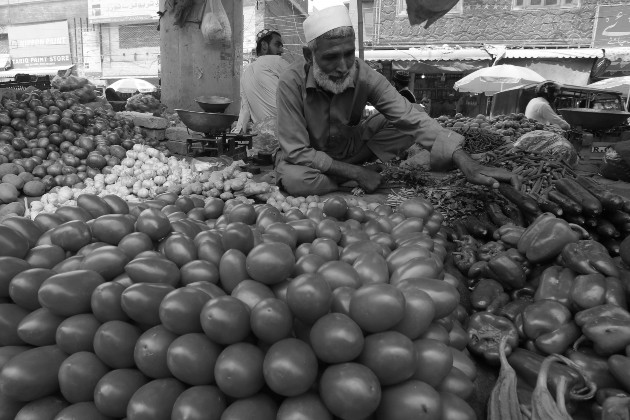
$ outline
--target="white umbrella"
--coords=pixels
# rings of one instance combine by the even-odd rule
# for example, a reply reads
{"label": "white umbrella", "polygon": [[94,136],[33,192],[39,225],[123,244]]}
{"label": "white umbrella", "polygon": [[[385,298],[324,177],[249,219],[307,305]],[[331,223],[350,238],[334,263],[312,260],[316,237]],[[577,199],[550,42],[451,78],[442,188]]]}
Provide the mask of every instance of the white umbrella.
{"label": "white umbrella", "polygon": [[532,70],[524,67],[509,65],[499,65],[480,69],[465,76],[454,84],[454,89],[462,92],[479,93],[483,93],[489,96],[501,91],[530,83],[539,83],[547,80],[539,74]]}
{"label": "white umbrella", "polygon": [[135,93],[136,91],[142,93],[146,93],[156,91],[156,86],[146,81],[141,79],[129,78],[125,78],[117,81],[108,86],[108,88],[111,88],[118,92],[123,93]]}
{"label": "white umbrella", "polygon": [[627,97],[626,104],[626,109],[628,109],[628,102],[630,99],[630,76],[625,76],[621,77],[615,77],[602,80],[588,85],[590,87],[608,91],[617,92]]}

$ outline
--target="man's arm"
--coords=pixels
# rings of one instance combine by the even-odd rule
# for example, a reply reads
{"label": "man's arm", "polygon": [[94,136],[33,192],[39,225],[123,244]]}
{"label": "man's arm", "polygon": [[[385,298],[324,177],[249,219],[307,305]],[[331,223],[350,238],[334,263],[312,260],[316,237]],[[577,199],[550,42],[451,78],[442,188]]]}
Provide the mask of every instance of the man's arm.
{"label": "man's arm", "polygon": [[549,104],[545,104],[539,109],[542,115],[549,123],[557,125],[564,130],[570,130],[570,125],[555,112]]}
{"label": "man's arm", "polygon": [[243,92],[241,92],[241,106],[238,120],[236,126],[234,130],[235,133],[243,133],[247,131],[247,125],[249,122],[251,117],[251,113],[249,108],[249,104]]}

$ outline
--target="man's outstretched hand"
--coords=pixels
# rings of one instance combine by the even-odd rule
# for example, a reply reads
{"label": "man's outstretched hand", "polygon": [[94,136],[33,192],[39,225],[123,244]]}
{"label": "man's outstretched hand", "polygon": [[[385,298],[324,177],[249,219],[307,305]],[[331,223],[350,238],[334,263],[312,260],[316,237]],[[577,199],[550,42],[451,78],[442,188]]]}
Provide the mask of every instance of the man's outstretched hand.
{"label": "man's outstretched hand", "polygon": [[360,169],[358,176],[356,180],[360,187],[364,189],[368,193],[375,191],[379,186],[383,177],[380,174],[380,173],[370,168],[359,167]]}
{"label": "man's outstretched hand", "polygon": [[509,183],[516,189],[520,189],[521,183],[521,177],[502,168],[488,167],[478,163],[462,150],[460,149],[453,154],[453,160],[458,168],[460,169],[468,181],[474,184],[481,185],[485,185],[492,188],[499,188],[500,182]]}

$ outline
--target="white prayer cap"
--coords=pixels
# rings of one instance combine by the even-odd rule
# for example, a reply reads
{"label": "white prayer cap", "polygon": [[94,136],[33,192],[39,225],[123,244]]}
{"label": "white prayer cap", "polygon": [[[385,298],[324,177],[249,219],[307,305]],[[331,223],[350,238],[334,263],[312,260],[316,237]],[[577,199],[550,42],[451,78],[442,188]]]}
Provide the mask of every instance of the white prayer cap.
{"label": "white prayer cap", "polygon": [[344,5],[338,5],[316,11],[310,14],[303,22],[303,28],[306,40],[307,43],[327,32],[333,29],[346,26],[353,26],[347,9]]}

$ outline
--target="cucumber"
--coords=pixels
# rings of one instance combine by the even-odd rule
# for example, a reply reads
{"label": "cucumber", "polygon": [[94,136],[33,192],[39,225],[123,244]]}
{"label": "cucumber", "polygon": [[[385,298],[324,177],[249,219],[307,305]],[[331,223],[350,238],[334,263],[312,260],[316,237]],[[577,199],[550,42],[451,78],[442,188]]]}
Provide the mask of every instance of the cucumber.
{"label": "cucumber", "polygon": [[620,243],[617,239],[608,237],[602,237],[601,239],[600,237],[600,242],[605,246],[611,256],[614,257],[618,256],[620,253]]}
{"label": "cucumber", "polygon": [[483,239],[487,237],[489,233],[489,231],[477,217],[471,215],[462,220],[463,224],[466,229],[473,237]]}
{"label": "cucumber", "polygon": [[538,195],[532,195],[536,200],[540,209],[544,212],[548,212],[553,214],[557,217],[561,217],[564,213],[562,207],[558,204],[554,202],[544,198]]}
{"label": "cucumber", "polygon": [[630,223],[630,214],[627,213],[623,211],[617,210],[616,211],[608,212],[605,213],[606,218],[616,226],[621,225],[628,223]]}
{"label": "cucumber", "polygon": [[603,185],[596,182],[589,178],[581,176],[577,176],[576,181],[577,183],[589,192],[597,199],[601,202],[602,206],[605,210],[612,211],[618,210],[622,208],[624,204],[624,201],[622,197],[614,193]]}
{"label": "cucumber", "polygon": [[615,227],[611,222],[603,218],[599,218],[597,221],[596,230],[600,235],[601,237],[618,238],[620,235],[619,231]]}
{"label": "cucumber", "polygon": [[595,217],[602,213],[602,204],[598,199],[574,180],[569,178],[562,178],[555,181],[554,184],[559,191],[575,201],[582,206],[582,212],[588,217]]}
{"label": "cucumber", "polygon": [[557,204],[558,204],[566,215],[576,216],[582,214],[582,208],[580,204],[563,194],[556,190],[550,190],[547,196],[548,200]]}
{"label": "cucumber", "polygon": [[575,215],[571,214],[569,215],[565,215],[564,218],[567,222],[576,224],[580,226],[586,226],[586,218],[582,215]]}
{"label": "cucumber", "polygon": [[499,192],[508,200],[515,204],[520,209],[524,212],[533,215],[539,215],[541,211],[536,201],[532,197],[517,190],[509,184],[505,183],[499,183]]}
{"label": "cucumber", "polygon": [[509,224],[516,224],[513,220],[504,214],[499,204],[495,202],[486,202],[485,209],[487,214],[491,222],[495,225],[499,227]]}

